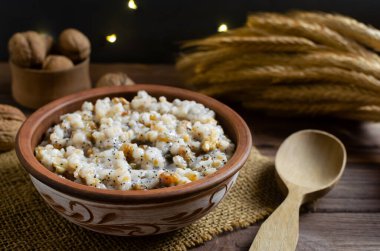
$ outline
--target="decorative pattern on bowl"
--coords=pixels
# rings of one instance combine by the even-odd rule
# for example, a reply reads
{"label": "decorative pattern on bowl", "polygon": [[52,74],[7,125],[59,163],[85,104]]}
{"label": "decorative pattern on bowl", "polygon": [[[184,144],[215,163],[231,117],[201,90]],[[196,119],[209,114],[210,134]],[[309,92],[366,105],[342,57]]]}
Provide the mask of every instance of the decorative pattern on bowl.
{"label": "decorative pattern on bowl", "polygon": [[31,176],[32,181],[37,190],[46,202],[56,211],[61,215],[70,221],[85,228],[102,233],[124,236],[135,236],[159,234],[175,230],[184,227],[201,218],[213,209],[224,197],[233,185],[239,173],[237,173],[225,183],[210,190],[202,194],[198,194],[191,197],[164,203],[161,205],[154,204],[140,205],[117,204],[107,205],[100,203],[85,200],[62,193],[47,186]]}

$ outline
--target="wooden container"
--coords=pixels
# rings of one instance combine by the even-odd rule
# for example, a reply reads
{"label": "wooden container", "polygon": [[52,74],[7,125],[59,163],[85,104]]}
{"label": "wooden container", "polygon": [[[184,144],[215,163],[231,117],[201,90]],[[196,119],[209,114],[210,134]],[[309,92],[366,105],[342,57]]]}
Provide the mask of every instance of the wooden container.
{"label": "wooden container", "polygon": [[91,88],[91,82],[89,74],[89,59],[86,60],[76,65],[72,68],[65,70],[50,71],[46,70],[23,68],[16,65],[10,61],[10,65],[12,76],[12,90],[13,98],[20,104],[28,108],[36,109],[60,97],[73,93]]}

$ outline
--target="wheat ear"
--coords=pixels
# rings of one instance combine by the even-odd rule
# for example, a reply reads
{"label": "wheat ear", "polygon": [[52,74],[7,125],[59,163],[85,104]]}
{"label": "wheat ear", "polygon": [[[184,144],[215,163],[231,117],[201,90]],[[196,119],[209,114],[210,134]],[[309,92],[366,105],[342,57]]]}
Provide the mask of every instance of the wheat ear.
{"label": "wheat ear", "polygon": [[277,85],[270,88],[254,88],[244,84],[233,83],[226,86],[215,88],[215,87],[200,89],[197,91],[210,95],[215,95],[228,97],[232,97],[236,100],[243,101],[247,101],[259,99],[269,101],[273,101],[306,102],[304,103],[311,102],[325,101],[334,102],[354,102],[363,105],[380,105],[380,100],[376,93],[351,86],[345,86],[329,83],[306,85]]}
{"label": "wheat ear", "polygon": [[255,80],[266,81],[268,85],[273,84],[299,82],[305,83],[310,82],[329,82],[346,85],[354,85],[358,87],[378,92],[380,91],[380,81],[372,76],[363,73],[346,70],[335,67],[312,67],[301,69],[293,67],[279,66],[268,66],[266,67],[257,67],[227,72],[222,72],[212,69],[203,74],[199,74],[194,76],[187,81],[194,85],[217,85],[222,83],[240,81],[246,80],[255,83]]}
{"label": "wheat ear", "polygon": [[[371,59],[369,58],[351,53],[317,52],[311,52],[307,54],[263,53],[254,53],[246,54],[223,61],[213,64],[203,63],[202,70],[204,71],[212,67],[213,68],[221,72],[235,70],[245,68],[251,68],[259,66],[268,66],[272,65],[289,66],[302,68],[309,67],[328,67],[328,66],[365,73],[365,74],[372,75],[379,79],[380,79],[380,60]],[[202,64],[200,61],[198,64]]]}
{"label": "wheat ear", "polygon": [[358,104],[337,102],[312,103],[296,102],[291,103],[287,102],[270,102],[259,100],[254,100],[256,101],[243,102],[243,106],[254,109],[267,111],[269,113],[283,113],[281,114],[287,113],[288,116],[297,115],[318,115],[325,114],[323,115],[339,112],[346,111],[350,111],[360,106]]}
{"label": "wheat ear", "polygon": [[347,111],[343,112],[334,114],[336,116],[342,118],[354,120],[369,121],[380,122],[380,107],[378,106],[366,106],[355,109],[357,110]]}
{"label": "wheat ear", "polygon": [[307,21],[293,19],[284,15],[269,13],[260,13],[262,14],[249,15],[247,22],[247,26],[252,28],[256,27],[260,29],[268,30],[277,33],[275,34],[289,35],[307,38],[317,43],[331,47],[340,50],[344,51],[357,52],[364,51],[362,47],[354,42],[346,39],[338,33],[325,26],[315,23],[305,22]]}
{"label": "wheat ear", "polygon": [[[178,59],[176,66],[178,70],[185,71],[191,69],[195,69],[194,73],[202,72],[207,66],[227,59],[239,57],[239,56],[258,52],[298,53],[322,50],[326,50],[326,48],[317,45],[306,39],[293,37],[279,36],[278,37],[272,36],[270,37],[248,37],[240,38],[240,41],[235,39],[225,38],[213,38],[213,40],[229,41],[224,48],[214,47],[212,50],[193,52],[189,54],[185,54]],[[244,42],[247,46],[236,46],[228,47],[232,44],[241,44]]]}
{"label": "wheat ear", "polygon": [[345,16],[334,14],[322,13],[304,12],[297,11],[289,13],[294,17],[309,21],[316,22],[322,24],[339,33],[343,36],[347,37],[356,41],[359,43],[364,45],[377,51],[380,51],[380,31],[377,29],[370,26],[366,25],[351,18]]}
{"label": "wheat ear", "polygon": [[363,105],[368,105],[373,104],[380,105],[380,100],[375,93],[360,89],[349,86],[345,86],[333,84],[321,84],[319,85],[312,85],[290,86],[274,86],[265,90],[261,93],[260,98],[266,100],[280,100],[284,101],[287,100],[291,102],[319,102],[327,101],[344,102],[350,102],[359,103]]}
{"label": "wheat ear", "polygon": [[317,46],[312,42],[304,38],[297,37],[291,36],[267,36],[263,37],[247,36],[219,36],[217,37],[213,37],[197,40],[190,41],[184,44],[182,48],[201,46],[206,46],[225,47],[223,46],[232,47],[255,47],[251,49],[253,49],[256,51],[277,51],[282,49],[281,47],[285,48],[286,51],[289,46],[293,51],[297,47],[315,48]]}

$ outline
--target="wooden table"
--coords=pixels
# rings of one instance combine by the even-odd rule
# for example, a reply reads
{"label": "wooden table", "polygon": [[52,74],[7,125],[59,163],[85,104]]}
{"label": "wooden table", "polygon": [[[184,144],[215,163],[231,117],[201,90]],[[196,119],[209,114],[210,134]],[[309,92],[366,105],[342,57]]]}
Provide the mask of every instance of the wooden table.
{"label": "wooden table", "polygon": [[[286,137],[297,130],[312,128],[325,130],[339,137],[346,146],[348,153],[348,162],[346,170],[339,184],[325,197],[321,199],[300,216],[300,237],[297,250],[380,250],[380,123],[362,123],[339,120],[272,118],[267,117],[239,108],[234,107],[245,118],[252,130],[254,143],[262,153],[274,157],[277,148]],[[92,64],[91,69],[91,77],[94,82],[102,75],[108,72],[123,71],[129,74],[137,83],[158,83],[172,85],[181,85],[180,80],[172,65],[105,64]],[[247,250],[260,225],[256,224],[246,229],[241,229],[230,233],[226,233],[193,250]],[[8,63],[0,63],[0,103],[15,104],[11,97],[10,88],[11,78]]]}

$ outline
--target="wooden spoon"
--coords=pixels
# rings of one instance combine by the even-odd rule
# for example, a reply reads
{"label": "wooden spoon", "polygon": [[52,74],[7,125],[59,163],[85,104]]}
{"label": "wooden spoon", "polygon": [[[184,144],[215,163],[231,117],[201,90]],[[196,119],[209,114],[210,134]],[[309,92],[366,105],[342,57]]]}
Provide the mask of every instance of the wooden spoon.
{"label": "wooden spoon", "polygon": [[343,172],[346,161],[346,151],[344,146],[341,141],[332,135],[322,131],[314,130],[304,130],[295,133],[288,137],[280,147],[277,153],[275,161],[276,169],[276,179],[282,191],[287,193],[287,197],[283,202],[261,226],[249,250],[278,251],[296,250],[299,233],[299,209],[302,204],[319,198],[325,194],[337,183]]}

